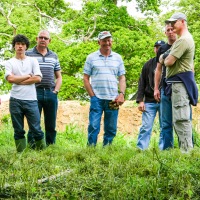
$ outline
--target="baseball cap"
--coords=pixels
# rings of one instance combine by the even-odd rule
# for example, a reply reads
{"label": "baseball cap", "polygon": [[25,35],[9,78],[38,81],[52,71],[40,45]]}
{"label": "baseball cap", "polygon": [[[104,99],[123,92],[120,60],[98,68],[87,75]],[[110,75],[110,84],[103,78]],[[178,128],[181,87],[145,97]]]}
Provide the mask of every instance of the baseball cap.
{"label": "baseball cap", "polygon": [[183,20],[187,21],[187,18],[185,14],[179,12],[174,14],[169,18],[170,19],[165,20],[165,23],[173,22],[178,20],[181,19],[185,19]]}
{"label": "baseball cap", "polygon": [[98,38],[99,40],[103,39],[107,37],[112,37],[112,36],[109,31],[103,31],[99,33]]}
{"label": "baseball cap", "polygon": [[155,42],[154,47],[156,46],[160,46],[165,44],[165,42],[161,40],[159,40]]}

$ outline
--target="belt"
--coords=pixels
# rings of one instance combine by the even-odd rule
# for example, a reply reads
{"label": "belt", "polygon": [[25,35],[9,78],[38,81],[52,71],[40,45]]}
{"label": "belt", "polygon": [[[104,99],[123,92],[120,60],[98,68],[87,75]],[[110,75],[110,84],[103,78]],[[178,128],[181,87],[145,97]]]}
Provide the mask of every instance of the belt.
{"label": "belt", "polygon": [[45,90],[53,90],[53,88],[43,87],[36,87],[36,89]]}

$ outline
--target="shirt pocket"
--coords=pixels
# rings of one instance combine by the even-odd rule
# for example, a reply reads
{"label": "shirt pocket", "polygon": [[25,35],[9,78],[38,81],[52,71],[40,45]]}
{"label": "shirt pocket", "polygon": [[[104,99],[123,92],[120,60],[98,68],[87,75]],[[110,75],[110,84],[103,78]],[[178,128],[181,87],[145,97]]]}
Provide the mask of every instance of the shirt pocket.
{"label": "shirt pocket", "polygon": [[172,90],[173,92],[173,106],[174,108],[173,113],[173,117],[174,121],[181,121],[190,120],[191,113],[191,109],[190,107],[188,95],[183,85],[181,84],[173,84]]}

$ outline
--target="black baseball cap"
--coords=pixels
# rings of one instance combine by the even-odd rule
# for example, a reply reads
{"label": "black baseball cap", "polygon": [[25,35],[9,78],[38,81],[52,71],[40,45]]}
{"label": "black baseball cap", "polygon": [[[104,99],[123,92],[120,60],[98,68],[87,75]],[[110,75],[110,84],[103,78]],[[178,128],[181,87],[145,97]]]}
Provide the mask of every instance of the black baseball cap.
{"label": "black baseball cap", "polygon": [[155,42],[154,47],[156,46],[160,46],[165,44],[165,42],[161,40],[159,40]]}

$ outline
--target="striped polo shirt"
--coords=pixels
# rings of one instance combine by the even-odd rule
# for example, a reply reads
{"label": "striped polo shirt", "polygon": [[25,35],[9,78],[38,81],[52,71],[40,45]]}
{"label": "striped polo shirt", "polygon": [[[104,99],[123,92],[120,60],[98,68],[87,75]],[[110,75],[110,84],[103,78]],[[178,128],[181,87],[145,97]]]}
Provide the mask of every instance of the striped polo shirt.
{"label": "striped polo shirt", "polygon": [[98,98],[108,100],[113,100],[117,97],[118,93],[118,77],[125,74],[125,69],[123,61],[120,55],[116,53],[111,51],[110,55],[107,57],[103,56],[99,50],[98,51],[91,53],[87,58],[84,67],[84,74],[86,74],[90,76],[91,86],[93,90],[93,91]]}
{"label": "striped polo shirt", "polygon": [[26,51],[26,55],[32,57],[34,57],[38,60],[40,67],[41,72],[43,76],[42,81],[39,83],[35,83],[36,87],[49,88],[54,88],[55,86],[54,76],[54,72],[57,71],[61,70],[59,60],[57,54],[56,54],[52,51],[47,48],[47,54],[44,56],[38,52],[38,51],[35,46],[34,48]]}

